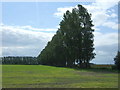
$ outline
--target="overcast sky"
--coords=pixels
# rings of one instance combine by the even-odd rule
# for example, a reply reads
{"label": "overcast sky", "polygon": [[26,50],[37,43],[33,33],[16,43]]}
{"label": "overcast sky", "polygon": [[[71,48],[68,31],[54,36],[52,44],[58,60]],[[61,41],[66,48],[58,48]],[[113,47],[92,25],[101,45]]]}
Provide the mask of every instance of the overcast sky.
{"label": "overcast sky", "polygon": [[105,0],[103,3],[102,0],[96,0],[93,2],[43,2],[6,2],[2,3],[2,22],[0,26],[1,29],[2,27],[2,44],[3,56],[38,56],[43,48],[46,46],[47,42],[51,40],[52,37],[56,32],[59,27],[59,24],[62,19],[63,13],[65,13],[67,9],[68,10],[72,11],[72,8],[76,7],[76,5],[80,4],[87,8],[88,12],[92,14],[92,18],[94,26],[93,28],[95,29],[94,36],[94,42],[95,46],[96,58],[92,61],[93,63],[102,64],[114,64],[113,59],[117,53],[118,47],[118,0],[113,0],[113,2],[109,2],[109,0]]}

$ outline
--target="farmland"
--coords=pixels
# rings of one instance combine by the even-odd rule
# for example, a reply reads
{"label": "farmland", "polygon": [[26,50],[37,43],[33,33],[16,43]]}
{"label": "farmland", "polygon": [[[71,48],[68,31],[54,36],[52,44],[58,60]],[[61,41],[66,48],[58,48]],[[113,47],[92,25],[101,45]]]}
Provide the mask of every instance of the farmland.
{"label": "farmland", "polygon": [[118,73],[115,71],[110,70],[94,69],[76,69],[68,68],[56,67],[40,65],[4,65],[2,66],[3,72],[2,81],[3,88],[57,88],[55,87],[60,88],[114,88],[118,87]]}

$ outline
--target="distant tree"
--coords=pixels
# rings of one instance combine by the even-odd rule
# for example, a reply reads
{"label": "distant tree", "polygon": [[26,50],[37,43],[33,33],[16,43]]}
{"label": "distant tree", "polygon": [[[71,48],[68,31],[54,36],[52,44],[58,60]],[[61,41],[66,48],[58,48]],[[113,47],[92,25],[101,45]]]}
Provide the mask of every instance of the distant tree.
{"label": "distant tree", "polygon": [[120,71],[120,52],[118,50],[118,52],[115,58],[114,57],[115,64],[118,70]]}

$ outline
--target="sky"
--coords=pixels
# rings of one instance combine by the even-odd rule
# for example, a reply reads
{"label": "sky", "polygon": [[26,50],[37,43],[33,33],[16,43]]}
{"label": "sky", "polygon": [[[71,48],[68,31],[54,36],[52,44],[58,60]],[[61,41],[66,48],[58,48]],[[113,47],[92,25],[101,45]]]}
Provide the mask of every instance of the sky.
{"label": "sky", "polygon": [[114,62],[114,57],[116,56],[118,49],[118,0],[114,0],[110,3],[109,0],[96,0],[93,2],[2,2],[2,21],[0,25],[0,32],[2,32],[2,47],[2,55],[5,56],[38,56],[42,50],[43,49],[44,49],[48,41],[50,41],[58,29],[59,28],[59,24],[62,19],[63,13],[65,13],[67,9],[68,10],[71,11],[73,7],[74,9],[79,4],[83,5],[92,15],[91,19],[93,20],[94,27],[93,27],[95,31],[93,34],[94,34],[94,44],[96,56],[94,57],[96,58],[91,61],[92,63],[101,64],[113,64]]}

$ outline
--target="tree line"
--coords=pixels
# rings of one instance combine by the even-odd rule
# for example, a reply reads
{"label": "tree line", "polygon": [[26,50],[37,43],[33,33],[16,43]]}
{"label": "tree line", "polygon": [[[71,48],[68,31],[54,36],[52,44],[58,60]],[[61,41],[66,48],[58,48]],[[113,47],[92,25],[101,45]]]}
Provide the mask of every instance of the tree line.
{"label": "tree line", "polygon": [[50,42],[48,42],[47,46],[43,49],[37,58],[39,64],[47,65],[58,66],[69,67],[73,67],[77,65],[80,67],[87,68],[91,67],[89,62],[94,58],[95,58],[94,47],[94,34],[93,36],[94,29],[92,29],[93,26],[91,18],[91,14],[88,13],[87,9],[82,6],[83,5],[78,5],[78,8],[73,8],[71,13],[68,9],[66,12],[63,16],[63,20],[60,23],[60,27],[55,34]]}
{"label": "tree line", "polygon": [[23,56],[25,57],[19,56],[9,56],[5,57],[2,57],[2,64],[12,64],[25,65],[37,65],[38,63],[37,58],[35,57]]}

